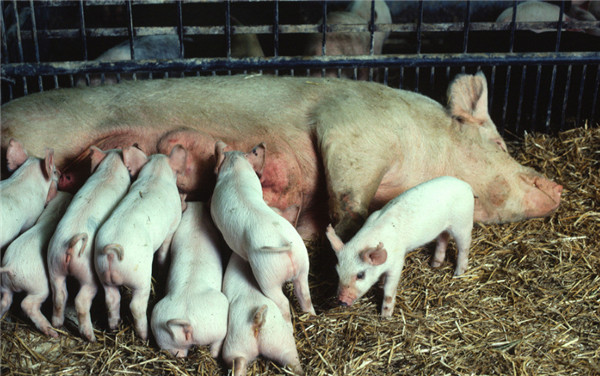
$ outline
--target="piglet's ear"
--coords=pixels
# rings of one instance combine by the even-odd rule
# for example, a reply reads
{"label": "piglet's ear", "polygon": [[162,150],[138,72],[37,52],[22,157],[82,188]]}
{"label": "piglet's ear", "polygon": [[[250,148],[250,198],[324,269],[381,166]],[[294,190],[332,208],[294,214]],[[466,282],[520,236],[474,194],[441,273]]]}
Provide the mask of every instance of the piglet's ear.
{"label": "piglet's ear", "polygon": [[478,124],[481,125],[489,118],[487,100],[488,102],[487,82],[483,73],[480,72],[475,75],[458,75],[448,88],[448,105],[451,116],[464,123]]}
{"label": "piglet's ear", "polygon": [[329,224],[326,231],[326,235],[328,239],[329,240],[333,250],[337,253],[343,248],[344,244],[340,238],[336,234],[334,229],[331,224]]}
{"label": "piglet's ear", "polygon": [[12,172],[22,165],[26,161],[28,157],[27,153],[24,148],[22,144],[16,140],[11,138],[8,145],[7,152],[7,164],[8,170]]}
{"label": "piglet's ear", "polygon": [[383,243],[380,242],[376,248],[367,248],[366,250],[362,251],[360,255],[362,260],[366,263],[370,264],[375,266],[383,264],[387,259],[387,251],[383,247]]}
{"label": "piglet's ear", "polygon": [[184,213],[188,206],[186,201],[185,201],[187,197],[187,193],[181,193],[179,194],[181,203],[182,211]]}
{"label": "piglet's ear", "polygon": [[215,147],[215,160],[216,158],[215,174],[218,174],[220,170],[222,164],[225,158],[224,151],[224,150],[227,146],[224,142],[220,140],[216,142]]}
{"label": "piglet's ear", "polygon": [[129,146],[131,147],[124,148],[122,152],[123,154],[123,161],[129,172],[132,177],[137,175],[140,170],[147,161],[148,159],[145,153],[138,148],[134,146]]}
{"label": "piglet's ear", "polygon": [[46,179],[48,180],[52,179],[54,172],[55,168],[54,159],[54,150],[50,148],[45,149],[44,170],[44,174]]}
{"label": "piglet's ear", "polygon": [[98,166],[106,156],[106,153],[99,148],[95,146],[91,146],[89,150],[89,152],[91,163],[91,173],[92,173],[96,170]]}
{"label": "piglet's ear", "polygon": [[266,147],[265,143],[260,143],[253,148],[250,152],[245,154],[246,157],[251,164],[254,170],[260,176],[262,175],[263,167],[264,169],[266,151]]}
{"label": "piglet's ear", "polygon": [[169,164],[173,170],[177,174],[181,174],[185,173],[187,156],[187,152],[185,148],[179,144],[178,144],[173,147],[169,156]]}

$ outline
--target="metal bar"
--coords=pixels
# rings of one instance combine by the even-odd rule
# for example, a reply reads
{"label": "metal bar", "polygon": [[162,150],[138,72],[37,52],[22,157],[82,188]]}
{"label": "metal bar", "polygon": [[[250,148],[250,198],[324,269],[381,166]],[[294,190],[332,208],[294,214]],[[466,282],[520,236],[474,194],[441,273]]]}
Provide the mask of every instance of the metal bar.
{"label": "metal bar", "polygon": [[505,88],[503,105],[502,112],[502,117],[501,124],[502,132],[500,132],[502,135],[506,124],[506,116],[508,104],[508,97],[510,85],[511,74],[511,70],[512,66],[508,65],[510,66],[507,66],[506,79],[506,84]]}
{"label": "metal bar", "polygon": [[562,0],[560,4],[559,17],[556,30],[557,32],[556,43],[555,48],[555,52],[558,52],[560,48],[561,36],[562,30],[562,26],[564,14],[564,1],[566,0]]}
{"label": "metal bar", "polygon": [[[83,0],[80,0],[79,4],[80,18],[80,34],[82,43],[83,53],[83,60],[86,61],[88,60],[87,41],[85,27],[85,22],[84,5]],[[88,74],[85,74],[86,85],[90,86],[90,79]],[[57,78],[54,80],[57,81]]]}
{"label": "metal bar", "polygon": [[524,93],[527,65],[522,65],[521,79],[520,84],[519,95],[519,99],[517,105],[517,115],[515,125],[515,133],[519,135],[519,130],[521,117],[522,105]]}
{"label": "metal bar", "polygon": [[284,66],[291,68],[319,68],[323,66],[335,68],[396,67],[419,67],[440,66],[455,67],[464,65],[469,66],[485,65],[500,66],[530,64],[537,64],[541,70],[541,65],[592,64],[600,64],[600,54],[595,52],[573,53],[560,52],[543,54],[533,53],[486,53],[399,55],[365,56],[315,56],[310,59],[303,59],[282,56],[268,59],[260,58],[199,58],[164,60],[148,60],[108,62],[93,61],[83,62],[53,62],[4,64],[0,67],[3,75],[12,76],[27,76],[55,74],[72,74],[84,71],[89,73],[130,72],[137,70],[158,70],[163,69],[184,70],[213,67],[217,69],[272,69]]}
{"label": "metal bar", "polygon": [[590,124],[592,127],[595,120],[595,113],[598,106],[597,104],[599,88],[600,86],[600,63],[597,68],[596,76],[595,81],[594,92],[592,102],[590,118]]}
{"label": "metal bar", "polygon": [[587,69],[587,65],[583,65],[579,91],[578,100],[576,120],[576,124],[580,124],[581,116],[581,112],[583,97],[585,85]]}
{"label": "metal bar", "polygon": [[[36,22],[35,11],[33,3],[33,0],[29,0],[29,2],[31,13],[32,32],[34,45],[34,49],[36,62],[40,62],[39,45],[37,35],[37,26]],[[44,90],[43,87],[42,77],[38,75],[38,88],[41,93]]]}
{"label": "metal bar", "polygon": [[321,24],[322,30],[322,55],[325,56],[326,54],[326,43],[327,23],[327,4],[326,0],[322,1],[322,26]]}
{"label": "metal bar", "polygon": [[468,44],[468,37],[470,26],[470,0],[466,0],[466,12],[464,25],[463,48],[462,52],[465,53],[467,52]]}
{"label": "metal bar", "polygon": [[[6,34],[6,30],[4,18],[4,12],[0,11],[0,29],[1,34],[2,52],[2,60],[4,64],[5,64],[9,63],[10,59],[8,49],[8,43]],[[0,10],[3,10],[4,8],[4,1],[0,2]]]}
{"label": "metal bar", "polygon": [[[370,38],[370,44],[369,55],[373,56],[374,54],[374,43],[375,21],[375,0],[371,0],[371,14],[369,22]],[[369,81],[373,81],[373,68],[369,68],[369,73],[368,77]]]}
{"label": "metal bar", "polygon": [[226,56],[231,59],[231,0],[227,0],[225,4],[226,4],[225,13],[225,27],[224,32],[226,40]]}
{"label": "metal bar", "polygon": [[133,24],[132,7],[132,2],[131,0],[127,0],[127,7],[128,25],[128,33],[130,45],[130,48],[131,60],[135,60],[135,51],[134,42],[135,32]]}
{"label": "metal bar", "polygon": [[177,17],[178,15],[177,22],[178,20],[177,29],[177,33],[179,40],[180,47],[179,52],[179,57],[182,58],[185,56],[184,45],[184,30],[182,14],[183,13],[182,8],[182,1],[177,1]]}
{"label": "metal bar", "polygon": [[[17,40],[19,60],[22,63],[24,63],[24,56],[22,43],[20,23],[20,19],[18,11],[17,4],[16,0],[12,0],[16,27],[17,31]],[[27,82],[26,77],[22,77],[23,85],[24,95],[28,95],[28,86]]]}
{"label": "metal bar", "polygon": [[493,108],[494,98],[494,90],[496,75],[496,69],[497,69],[496,65],[493,65],[490,79],[490,83],[488,91],[489,103],[489,108]]}
{"label": "metal bar", "polygon": [[509,52],[513,52],[514,50],[515,30],[516,26],[515,25],[516,21],[517,5],[517,0],[513,0],[513,6],[512,4],[513,11],[510,30]]}
{"label": "metal bar", "polygon": [[275,0],[274,3],[274,22],[273,29],[274,49],[274,55],[275,57],[279,56],[279,0]]}
{"label": "metal bar", "polygon": [[417,49],[416,53],[419,54],[421,53],[422,43],[422,34],[423,14],[423,1],[425,0],[419,0],[419,11],[418,9],[419,16],[417,20]]}
{"label": "metal bar", "polygon": [[541,64],[538,64],[537,66],[536,83],[534,97],[533,101],[532,116],[531,126],[535,126],[535,124],[537,116],[537,110],[539,94],[540,89],[541,69],[542,68]]}
{"label": "metal bar", "polygon": [[561,116],[561,120],[559,130],[562,131],[564,130],[566,112],[567,108],[567,98],[568,100],[570,86],[571,78],[572,65],[569,65],[568,68],[567,73],[567,77],[566,81],[564,94],[563,99],[562,111]]}
{"label": "metal bar", "polygon": [[553,64],[552,69],[552,73],[549,91],[549,96],[547,110],[545,126],[547,134],[548,133],[550,133],[550,126],[552,107],[553,102],[556,79],[557,66]]}

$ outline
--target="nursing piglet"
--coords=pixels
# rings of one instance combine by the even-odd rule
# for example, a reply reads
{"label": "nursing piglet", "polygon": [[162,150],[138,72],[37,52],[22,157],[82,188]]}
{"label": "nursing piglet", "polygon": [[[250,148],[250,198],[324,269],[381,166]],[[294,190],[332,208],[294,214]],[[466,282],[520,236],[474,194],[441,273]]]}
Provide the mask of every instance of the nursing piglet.
{"label": "nursing piglet", "polygon": [[352,305],[354,301],[362,296],[381,276],[385,274],[384,299],[381,314],[385,317],[391,316],[394,308],[397,287],[407,253],[437,238],[437,245],[432,263],[432,267],[439,267],[445,259],[445,254],[450,234],[455,240],[458,251],[455,277],[466,272],[473,223],[474,197],[470,185],[456,178],[450,177],[438,177],[414,187],[393,199],[380,210],[373,212],[368,218],[365,224],[351,240],[344,244],[329,224],[326,234],[337,256],[338,264],[336,268],[339,276],[338,299],[341,305]]}
{"label": "nursing piglet", "polygon": [[[91,342],[95,341],[90,313],[92,301],[97,292],[98,284],[93,262],[93,247],[95,235],[98,229],[125,195],[130,185],[130,178],[128,170],[124,163],[121,150],[115,149],[103,151],[94,146],[90,148],[91,169],[92,174],[75,195],[70,206],[58,225],[49,245],[47,258],[54,305],[52,322],[55,327],[63,326],[67,294],[66,276],[74,276],[81,286],[75,300],[75,305],[78,316],[80,333]],[[143,153],[134,147],[127,156],[133,153]]]}
{"label": "nursing piglet", "polygon": [[2,207],[0,214],[0,248],[3,248],[25,230],[32,227],[42,212],[45,206],[56,194],[59,174],[54,165],[54,153],[52,149],[46,149],[44,159],[29,157],[22,144],[14,139],[11,139],[7,147],[7,162],[9,171],[17,170],[7,179],[0,182],[0,200]]}
{"label": "nursing piglet", "polygon": [[59,336],[52,328],[49,322],[40,311],[40,307],[50,294],[45,262],[47,246],[59,220],[65,211],[71,200],[72,195],[64,192],[58,192],[56,197],[47,205],[33,226],[22,234],[9,245],[4,255],[0,272],[0,291],[2,296],[1,300],[0,317],[4,315],[10,308],[14,292],[24,292],[28,295],[21,301],[21,307],[37,328],[45,334],[54,337]]}
{"label": "nursing piglet", "polygon": [[275,302],[286,320],[291,321],[288,300],[282,291],[282,285],[289,280],[293,281],[295,294],[303,311],[315,314],[311,300],[308,282],[309,261],[306,247],[298,232],[286,219],[279,215],[264,202],[261,184],[256,172],[260,173],[264,165],[266,148],[262,143],[256,146],[248,153],[237,151],[224,152],[225,144],[219,140],[215,147],[217,180],[211,200],[211,214],[215,224],[232,250],[250,263],[254,275],[263,293]]}
{"label": "nursing piglet", "polygon": [[223,269],[221,251],[225,245],[219,233],[212,222],[208,206],[199,202],[189,202],[171,244],[171,262],[166,296],[156,304],[152,312],[151,329],[160,348],[167,350],[177,357],[186,357],[190,347],[194,345],[210,345],[211,356],[218,357],[227,329],[227,314],[229,303],[222,291]]}
{"label": "nursing piglet", "polygon": [[[137,154],[132,158],[127,166],[132,176],[139,175],[130,187],[128,192],[104,224],[99,229],[95,239],[94,256],[96,272],[104,288],[108,313],[108,321],[110,329],[116,329],[120,320],[120,298],[119,286],[123,285],[132,289],[132,299],[130,305],[136,332],[144,341],[147,337],[148,327],[146,314],[148,301],[151,289],[151,279],[153,255],[158,251],[158,263],[164,265],[171,240],[181,218],[183,204],[176,185],[177,175],[184,171],[187,153],[185,149],[178,145],[173,148],[170,155],[156,154],[149,157]],[[123,151],[124,159],[133,150],[127,147]]]}
{"label": "nursing piglet", "polygon": [[303,375],[294,339],[292,324],[282,316],[277,305],[260,291],[249,264],[236,254],[232,254],[225,273],[223,284],[223,290],[230,303],[227,333],[223,347],[222,356],[228,366],[233,368],[233,376],[246,375],[246,366],[260,355],[290,367],[296,375]]}

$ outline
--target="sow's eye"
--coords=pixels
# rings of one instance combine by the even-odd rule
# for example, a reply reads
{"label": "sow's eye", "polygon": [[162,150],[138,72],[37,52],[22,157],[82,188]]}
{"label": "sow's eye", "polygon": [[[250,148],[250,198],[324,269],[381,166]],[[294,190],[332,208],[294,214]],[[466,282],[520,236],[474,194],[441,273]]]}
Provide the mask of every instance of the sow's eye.
{"label": "sow's eye", "polygon": [[362,271],[358,273],[356,277],[358,279],[356,280],[361,280],[365,278],[365,273],[366,272]]}

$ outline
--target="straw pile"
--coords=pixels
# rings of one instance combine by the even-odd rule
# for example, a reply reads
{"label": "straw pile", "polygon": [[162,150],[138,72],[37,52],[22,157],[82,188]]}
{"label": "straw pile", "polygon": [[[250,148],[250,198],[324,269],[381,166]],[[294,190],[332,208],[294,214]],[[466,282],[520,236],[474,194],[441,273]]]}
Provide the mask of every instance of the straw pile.
{"label": "straw pile", "polygon": [[[522,142],[510,145],[511,153],[523,164],[535,168],[564,186],[563,201],[558,211],[550,218],[527,220],[511,225],[475,225],[468,272],[461,278],[453,278],[455,248],[453,242],[449,251],[450,260],[440,269],[429,268],[432,246],[409,254],[398,291],[397,303],[393,318],[383,321],[378,314],[382,298],[380,289],[375,288],[350,308],[335,307],[334,297],[337,283],[332,252],[319,244],[311,245],[311,290],[318,316],[299,315],[295,299],[293,309],[296,341],[303,367],[308,375],[596,375],[600,374],[600,217],[600,127],[592,129],[579,128],[554,136],[542,135],[527,136]],[[2,321],[1,346],[1,375],[36,375],[125,374],[222,375],[228,372],[222,361],[211,358],[206,348],[194,348],[187,359],[176,359],[159,350],[152,340],[145,343],[135,337],[131,324],[131,317],[124,313],[124,323],[118,333],[105,333],[102,299],[94,302],[100,309],[92,314],[96,321],[98,343],[89,344],[77,335],[76,319],[69,320],[59,339],[49,339],[39,333],[21,313],[18,299]],[[290,375],[289,370],[260,358],[248,369],[251,375]],[[151,307],[161,293],[157,291],[151,298]]]}

